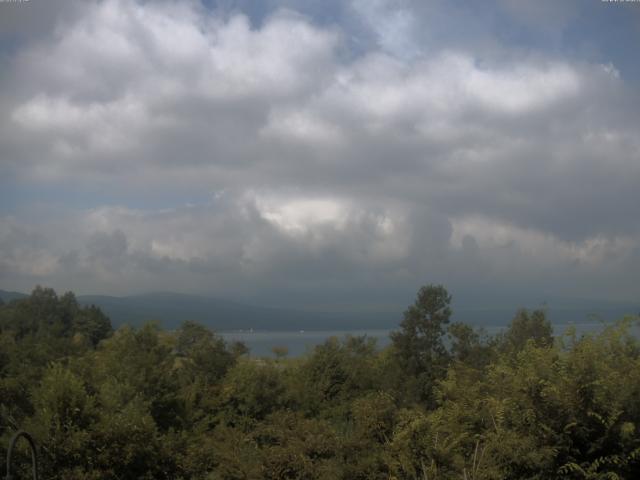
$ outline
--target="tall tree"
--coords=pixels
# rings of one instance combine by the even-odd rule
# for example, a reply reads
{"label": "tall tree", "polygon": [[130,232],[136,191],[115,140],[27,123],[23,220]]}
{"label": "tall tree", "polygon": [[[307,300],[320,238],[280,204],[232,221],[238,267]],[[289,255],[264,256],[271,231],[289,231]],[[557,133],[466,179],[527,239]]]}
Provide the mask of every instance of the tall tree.
{"label": "tall tree", "polygon": [[405,372],[417,380],[417,393],[420,399],[431,403],[433,385],[436,380],[444,377],[449,357],[443,341],[446,326],[449,322],[452,312],[450,307],[451,296],[443,285],[429,285],[421,287],[414,303],[404,313],[404,318],[400,325],[402,330],[390,333],[397,358]]}

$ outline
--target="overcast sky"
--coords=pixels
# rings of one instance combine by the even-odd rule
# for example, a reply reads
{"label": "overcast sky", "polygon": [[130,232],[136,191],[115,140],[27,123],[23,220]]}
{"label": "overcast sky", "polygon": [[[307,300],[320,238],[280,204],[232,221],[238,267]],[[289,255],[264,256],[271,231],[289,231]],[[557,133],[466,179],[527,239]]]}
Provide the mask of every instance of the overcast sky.
{"label": "overcast sky", "polygon": [[469,299],[540,299],[564,297],[638,301],[640,289],[640,3],[591,0],[496,2],[360,0],[169,2],[32,0],[19,3],[0,2],[0,289],[30,291],[36,283],[81,293],[127,294],[161,290],[214,295],[277,305],[381,307],[403,304],[425,283],[443,283],[454,295]]}

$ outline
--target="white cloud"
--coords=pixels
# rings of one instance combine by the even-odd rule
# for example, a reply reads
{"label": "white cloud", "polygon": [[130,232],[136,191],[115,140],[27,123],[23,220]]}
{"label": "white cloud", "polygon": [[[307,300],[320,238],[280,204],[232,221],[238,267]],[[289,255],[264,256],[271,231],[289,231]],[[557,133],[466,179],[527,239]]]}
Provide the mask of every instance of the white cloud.
{"label": "white cloud", "polygon": [[595,235],[577,242],[559,239],[549,234],[531,229],[527,229],[494,220],[475,217],[457,219],[453,221],[452,246],[461,249],[465,238],[473,238],[481,250],[501,249],[515,247],[524,258],[538,259],[539,265],[544,263],[549,267],[559,264],[579,263],[583,265],[598,268],[611,259],[624,257],[630,255],[640,239],[636,236],[624,235],[609,237],[601,235]]}
{"label": "white cloud", "polygon": [[348,207],[335,199],[312,199],[304,198],[281,202],[270,199],[258,199],[256,205],[262,217],[288,232],[295,233],[303,233],[316,226],[329,225],[338,229],[343,228],[348,218]]}

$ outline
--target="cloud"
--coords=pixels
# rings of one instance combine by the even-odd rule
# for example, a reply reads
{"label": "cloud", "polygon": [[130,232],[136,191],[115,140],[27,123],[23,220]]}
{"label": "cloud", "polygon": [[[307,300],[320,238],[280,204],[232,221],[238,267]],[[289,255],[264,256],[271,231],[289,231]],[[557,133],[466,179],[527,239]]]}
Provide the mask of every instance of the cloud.
{"label": "cloud", "polygon": [[[136,210],[123,207],[104,207],[83,211],[54,222],[36,225],[10,218],[1,218],[0,280],[17,282],[24,287],[54,279],[62,286],[86,292],[105,291],[122,294],[152,290],[174,290],[235,296],[241,293],[268,303],[296,303],[292,291],[329,302],[350,292],[354,302],[372,301],[371,292],[384,292],[379,301],[411,291],[421,279],[437,279],[465,291],[483,289],[484,282],[491,281],[494,288],[513,292],[512,278],[525,282],[539,294],[555,292],[557,280],[567,281],[564,292],[576,295],[585,291],[611,293],[611,286],[627,280],[631,272],[623,267],[626,261],[636,266],[639,236],[593,237],[580,243],[560,240],[555,236],[489,219],[474,217],[453,220],[428,208],[370,202],[366,205],[349,200],[265,195],[256,191],[237,195],[223,194],[209,204],[151,211]],[[632,284],[623,287],[625,294],[633,292]]]}
{"label": "cloud", "polygon": [[[209,10],[196,2],[129,2],[108,0],[79,8],[10,55],[8,74],[0,78],[0,174],[19,187],[62,192],[94,188],[107,198],[64,209],[56,225],[13,213],[0,219],[0,280],[55,283],[107,292],[156,289],[219,292],[331,291],[412,289],[430,280],[468,287],[488,276],[495,288],[561,288],[584,294],[621,288],[636,261],[640,226],[635,210],[640,201],[636,179],[640,177],[640,144],[633,126],[638,122],[638,91],[615,66],[514,46],[469,27],[475,42],[454,41],[443,33],[448,10],[466,26],[475,16],[468,7],[422,6],[409,2],[376,2],[368,9],[359,1],[340,11],[340,25],[289,8],[269,7],[259,20],[234,8]],[[505,15],[520,19],[522,9],[510,4],[478,15],[485,27]],[[163,206],[127,204],[131,198],[167,198]],[[554,28],[562,31],[572,20],[574,11],[568,7]],[[359,50],[352,45],[369,34],[374,39]],[[541,23],[551,12],[546,4],[536,11]],[[608,287],[599,275],[604,270],[615,280]]]}
{"label": "cloud", "polygon": [[[239,196],[221,195],[210,204],[152,211],[142,211],[119,207],[105,207],[79,212],[62,220],[37,227],[9,218],[0,219],[0,231],[7,232],[1,241],[8,247],[2,250],[3,280],[19,275],[27,283],[50,277],[92,277],[87,286],[126,292],[137,281],[141,281],[144,289],[150,287],[204,291],[212,287],[229,293],[242,286],[257,290],[266,288],[270,291],[288,287],[295,283],[309,285],[334,279],[339,282],[363,276],[365,270],[402,268],[409,246],[411,230],[405,220],[379,208],[367,209],[330,199],[274,198],[248,192]],[[175,278],[183,278],[186,283],[176,287]],[[45,251],[50,256],[45,259],[41,256]],[[164,275],[157,279],[158,271]]]}
{"label": "cloud", "polygon": [[0,258],[0,276],[5,276],[12,274],[23,275],[44,278],[54,273],[56,266],[56,258],[54,253],[50,251],[50,247],[47,243],[46,239],[38,229],[23,224],[13,217],[3,218],[0,230],[0,250],[3,254]]}

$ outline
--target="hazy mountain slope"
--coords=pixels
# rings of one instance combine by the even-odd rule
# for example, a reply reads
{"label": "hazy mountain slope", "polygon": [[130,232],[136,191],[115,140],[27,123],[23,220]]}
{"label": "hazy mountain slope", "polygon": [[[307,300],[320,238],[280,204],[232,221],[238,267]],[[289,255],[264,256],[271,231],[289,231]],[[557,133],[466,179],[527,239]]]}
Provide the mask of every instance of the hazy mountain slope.
{"label": "hazy mountain slope", "polygon": [[344,314],[300,311],[252,306],[214,298],[170,293],[156,293],[124,297],[100,296],[79,296],[78,300],[84,304],[96,304],[108,315],[116,326],[125,323],[137,325],[149,320],[158,320],[167,328],[176,328],[183,320],[193,320],[218,330],[242,329],[273,330],[367,328],[391,326],[394,322],[385,322],[377,315]]}
{"label": "hazy mountain slope", "polygon": [[[331,330],[396,328],[402,318],[402,308],[395,313],[385,312],[311,312],[253,306],[215,298],[169,293],[155,293],[143,295],[124,297],[94,296],[80,296],[79,301],[84,304],[93,303],[101,307],[112,319],[115,326],[123,323],[138,324],[148,320],[159,320],[166,328],[174,328],[185,320],[194,320],[219,330],[239,329],[274,330]],[[596,322],[600,320],[608,322],[640,311],[639,305],[607,302],[558,300],[546,306],[550,320],[555,324]],[[513,317],[518,307],[457,307],[454,302],[452,321],[460,321],[474,325],[507,325]],[[540,307],[535,305],[524,305],[529,308]]]}
{"label": "hazy mountain slope", "polygon": [[15,299],[18,299],[27,297],[28,295],[23,293],[11,291],[0,290],[0,299],[4,302],[8,302]]}
{"label": "hazy mountain slope", "polygon": [[[152,293],[121,297],[101,295],[78,295],[78,301],[83,305],[94,304],[100,307],[111,319],[114,326],[125,324],[138,325],[151,320],[159,321],[165,328],[175,328],[186,320],[197,321],[217,330],[344,330],[397,328],[402,318],[402,307],[396,312],[331,312],[305,311],[282,308],[259,307],[211,297],[171,293]],[[559,299],[547,302],[547,309],[550,320],[553,324],[578,323],[591,323],[599,320],[612,321],[628,314],[637,314],[640,310],[638,304]],[[452,321],[460,321],[477,326],[494,326],[507,325],[517,310],[518,306],[489,306],[482,308],[461,306],[454,303]],[[5,302],[26,297],[24,293],[0,290],[0,298]],[[527,308],[535,308],[540,306],[524,304]]]}

